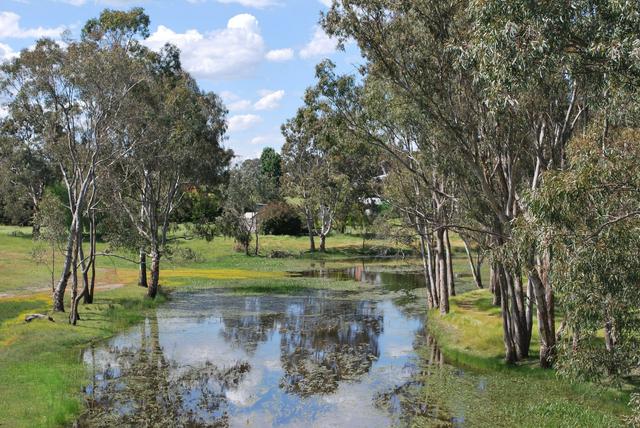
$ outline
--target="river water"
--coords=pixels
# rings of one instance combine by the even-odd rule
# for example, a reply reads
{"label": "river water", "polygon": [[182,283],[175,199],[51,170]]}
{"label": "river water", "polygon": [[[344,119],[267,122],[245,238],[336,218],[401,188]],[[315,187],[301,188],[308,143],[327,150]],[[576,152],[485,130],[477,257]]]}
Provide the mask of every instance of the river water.
{"label": "river water", "polygon": [[213,290],[174,294],[172,300],[139,325],[101,345],[84,351],[83,358],[92,373],[92,381],[86,388],[87,413],[79,420],[79,426],[211,426],[252,427],[274,426],[293,427],[383,427],[404,424],[408,417],[400,395],[412,382],[419,363],[414,349],[424,328],[424,312],[406,309],[394,299],[325,291],[311,291],[303,295],[287,296],[240,296]]}

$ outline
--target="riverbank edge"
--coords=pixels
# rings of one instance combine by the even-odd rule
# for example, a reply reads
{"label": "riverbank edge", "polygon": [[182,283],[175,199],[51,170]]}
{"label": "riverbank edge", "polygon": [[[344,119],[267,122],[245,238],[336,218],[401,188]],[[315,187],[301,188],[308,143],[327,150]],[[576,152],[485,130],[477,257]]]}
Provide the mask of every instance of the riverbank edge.
{"label": "riverbank edge", "polygon": [[16,305],[18,313],[12,318],[2,320],[0,328],[0,394],[3,399],[3,410],[0,414],[0,426],[23,427],[51,427],[68,426],[79,417],[84,409],[82,390],[90,380],[90,375],[82,359],[82,352],[90,346],[102,343],[144,320],[148,313],[170,300],[171,288],[163,288],[154,301],[145,297],[146,289],[128,283],[125,287],[100,293],[93,305],[82,305],[80,312],[81,319],[76,327],[68,325],[68,312],[51,314],[53,321],[37,320],[27,324],[24,320],[25,313],[48,313],[51,305],[50,297],[43,295],[0,300],[0,308]]}
{"label": "riverbank edge", "polygon": [[[615,389],[588,383],[572,382],[559,376],[552,370],[540,368],[538,364],[537,346],[538,340],[536,331],[534,335],[530,358],[516,365],[508,365],[504,362],[500,309],[492,305],[492,296],[488,290],[476,290],[450,298],[450,313],[445,315],[440,314],[437,309],[429,310],[426,325],[426,332],[434,340],[446,363],[457,368],[467,370],[473,373],[485,376],[495,375],[526,379],[555,384],[560,389],[565,389],[586,402],[597,399],[603,408],[612,409],[621,426],[626,426],[625,419],[629,416],[631,411],[628,405],[631,392],[627,389]],[[581,426],[573,424],[568,411],[563,426]]]}

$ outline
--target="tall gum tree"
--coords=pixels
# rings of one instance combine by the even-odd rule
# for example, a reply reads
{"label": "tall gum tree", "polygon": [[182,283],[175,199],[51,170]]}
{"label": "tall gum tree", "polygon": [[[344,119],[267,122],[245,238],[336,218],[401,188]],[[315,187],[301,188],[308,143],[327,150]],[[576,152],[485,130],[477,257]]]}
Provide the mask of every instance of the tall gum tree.
{"label": "tall gum tree", "polygon": [[[128,152],[129,148],[121,145],[121,140],[114,138],[117,130],[124,119],[123,115],[132,90],[146,78],[133,54],[138,45],[136,39],[140,33],[145,33],[148,19],[141,9],[133,9],[129,12],[104,11],[99,20],[90,20],[79,41],[70,41],[65,48],[48,39],[39,40],[33,50],[23,50],[19,57],[3,67],[3,88],[9,88],[10,110],[33,111],[39,116],[41,138],[60,174],[67,191],[68,208],[71,218],[62,273],[53,295],[53,310],[64,311],[64,295],[69,278],[74,274],[73,283],[77,284],[76,271],[81,242],[83,218],[88,214],[88,196],[93,182],[98,179],[98,170]],[[100,31],[87,31],[95,23],[101,23]]]}
{"label": "tall gum tree", "polygon": [[[492,238],[488,248],[498,255],[502,246],[511,239],[511,223],[526,211],[522,196],[525,191],[539,186],[542,171],[565,168],[565,145],[577,130],[583,130],[594,116],[584,112],[599,110],[612,81],[624,76],[635,76],[634,61],[638,5],[631,2],[582,1],[537,3],[533,2],[404,0],[398,1],[337,0],[323,19],[323,26],[330,35],[357,42],[366,61],[365,74],[390,83],[438,134],[442,152],[459,167],[453,170],[461,187],[456,194],[468,210],[463,217],[479,220],[479,229]],[[534,252],[531,260],[515,265],[493,256],[494,283],[502,309],[506,360],[510,363],[527,356],[530,336],[531,300],[536,301],[540,334],[540,364],[548,368],[552,363],[555,350],[554,297],[547,270],[551,263],[549,254]],[[520,281],[523,274],[529,279],[525,285]],[[442,157],[436,163],[444,165]]]}
{"label": "tall gum tree", "polygon": [[172,218],[188,189],[201,185],[217,185],[225,174],[233,153],[222,146],[226,129],[226,111],[218,95],[201,91],[194,80],[181,67],[178,49],[167,45],[160,53],[144,52],[148,77],[145,84],[137,88],[132,113],[127,118],[120,137],[124,142],[133,136],[139,140],[128,156],[122,157],[114,165],[110,172],[114,191],[111,199],[114,209],[121,210],[127,217],[129,223],[138,233],[151,258],[150,277],[147,294],[153,299],[158,293],[161,258],[167,247],[176,237],[170,237]]}

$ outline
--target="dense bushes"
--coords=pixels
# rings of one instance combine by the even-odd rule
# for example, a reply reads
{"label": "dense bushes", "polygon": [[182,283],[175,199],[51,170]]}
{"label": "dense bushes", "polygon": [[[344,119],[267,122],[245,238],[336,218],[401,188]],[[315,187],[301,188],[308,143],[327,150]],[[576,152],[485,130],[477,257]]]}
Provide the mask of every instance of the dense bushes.
{"label": "dense bushes", "polygon": [[295,209],[285,202],[274,202],[267,205],[261,210],[259,215],[260,221],[261,232],[268,235],[298,235],[302,233],[302,223]]}

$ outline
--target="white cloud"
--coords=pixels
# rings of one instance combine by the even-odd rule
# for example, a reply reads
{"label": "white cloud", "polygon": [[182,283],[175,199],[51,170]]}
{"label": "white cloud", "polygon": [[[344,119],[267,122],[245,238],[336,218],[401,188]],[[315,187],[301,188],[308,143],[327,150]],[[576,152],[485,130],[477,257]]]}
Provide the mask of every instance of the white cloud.
{"label": "white cloud", "polygon": [[293,58],[294,54],[294,49],[286,48],[284,49],[278,49],[269,51],[266,55],[265,58],[270,61],[277,62],[287,61]]}
{"label": "white cloud", "polygon": [[52,37],[58,37],[65,29],[64,27],[48,28],[41,27],[31,28],[22,28],[20,25],[20,16],[15,13],[7,11],[2,11],[0,14],[0,39],[7,38],[29,38]]}
{"label": "white cloud", "polygon": [[333,0],[319,0],[323,5],[327,7],[331,7]]}
{"label": "white cloud", "polygon": [[278,148],[283,144],[283,138],[277,135],[273,135],[267,136],[262,135],[260,136],[256,136],[251,139],[248,143],[255,146],[266,147],[268,146]]}
{"label": "white cloud", "polygon": [[252,105],[251,101],[242,99],[235,101],[227,104],[227,108],[231,111],[237,111],[250,109]]}
{"label": "white cloud", "polygon": [[262,136],[256,136],[249,141],[249,144],[254,145],[261,145],[265,144],[268,140],[266,137]]}
{"label": "white cloud", "polygon": [[244,115],[236,115],[229,118],[228,123],[228,128],[229,132],[236,132],[243,131],[249,129],[262,121],[262,117],[252,114],[248,114]]}
{"label": "white cloud", "polygon": [[220,3],[227,4],[231,4],[235,3],[247,7],[251,7],[260,9],[272,6],[275,6],[281,4],[275,0],[216,0]]}
{"label": "white cloud", "polygon": [[[95,3],[101,4],[118,7],[122,7],[135,5],[139,5],[142,3],[146,3],[150,0],[95,0]],[[56,1],[68,4],[75,6],[82,6],[86,4],[89,0],[54,0]]]}
{"label": "white cloud", "polygon": [[250,75],[263,58],[265,49],[257,19],[249,14],[242,14],[231,17],[225,29],[213,31],[203,34],[194,29],[181,33],[177,33],[167,27],[160,25],[157,29],[144,43],[151,48],[156,50],[161,48],[167,43],[174,43],[181,51],[182,63],[185,69],[197,77],[207,79],[230,79]]}
{"label": "white cloud", "polygon": [[285,90],[270,91],[266,90],[267,91],[261,91],[260,95],[262,96],[254,105],[255,110],[271,110],[279,107],[279,103],[285,95]]}
{"label": "white cloud", "polygon": [[304,48],[300,50],[300,56],[305,59],[313,57],[331,54],[336,51],[337,44],[337,40],[330,37],[324,32],[322,28],[318,26],[316,28],[312,39]]}
{"label": "white cloud", "polygon": [[11,59],[18,55],[17,52],[13,51],[13,49],[8,45],[0,43],[0,62]]}
{"label": "white cloud", "polygon": [[220,95],[225,103],[229,111],[254,110],[259,111],[268,110],[272,110],[279,107],[279,102],[285,97],[285,90],[262,90],[258,92],[260,97],[257,101],[253,102],[243,98],[230,91],[222,91]]}
{"label": "white cloud", "polygon": [[250,109],[252,105],[251,101],[243,99],[236,94],[230,91],[223,91],[219,94],[225,103],[228,110],[231,111],[245,110]]}
{"label": "white cloud", "polygon": [[0,119],[2,119],[8,116],[8,108],[5,106],[0,104]]}

